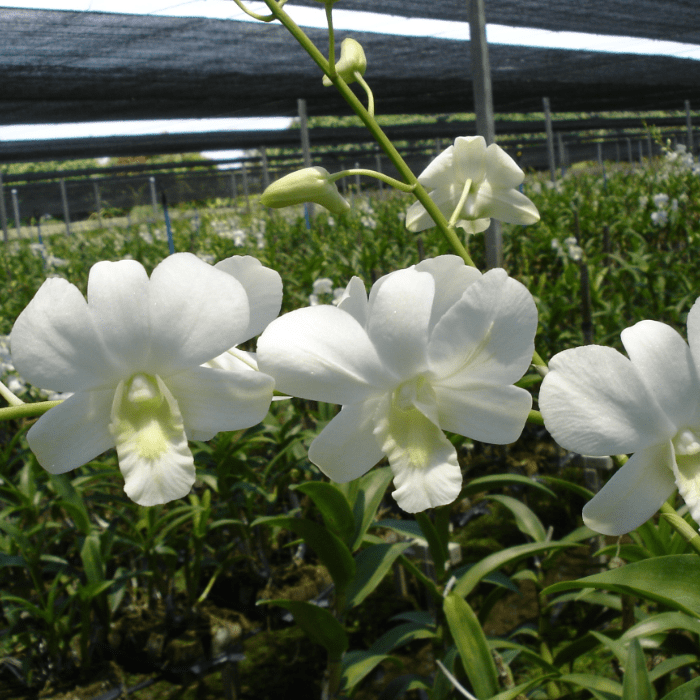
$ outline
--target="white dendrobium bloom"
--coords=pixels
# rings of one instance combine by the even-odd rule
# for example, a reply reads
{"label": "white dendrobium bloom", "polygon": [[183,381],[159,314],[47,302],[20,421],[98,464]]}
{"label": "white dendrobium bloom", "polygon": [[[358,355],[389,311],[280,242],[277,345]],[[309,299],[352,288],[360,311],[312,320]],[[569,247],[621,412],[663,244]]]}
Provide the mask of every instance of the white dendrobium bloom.
{"label": "white dendrobium bloom", "polygon": [[566,350],[553,357],[540,391],[540,408],[547,428],[558,443],[567,449],[586,455],[634,454],[583,509],[583,521],[591,528],[604,534],[619,535],[633,530],[650,518],[677,487],[685,500],[695,521],[700,523],[700,302],[696,301],[688,316],[688,344],[668,325],[648,319],[622,331],[621,338],[629,359],[614,349],[595,345]]}
{"label": "white dendrobium bloom", "polygon": [[241,429],[258,423],[267,414],[275,383],[270,376],[249,370],[231,371],[202,365],[261,331],[256,312],[270,302],[255,292],[255,274],[270,276],[259,263],[233,258],[212,267],[188,252],[170,256],[154,269],[150,279],[142,265],[135,261],[99,262],[89,273],[87,301],[75,286],[60,278],[47,279],[17,320],[11,334],[11,355],[20,373],[36,386],[74,394],[42,416],[27,434],[29,443],[43,467],[52,473],[64,473],[89,461],[115,445],[128,497],[142,505],[156,505],[187,495],[195,480],[195,467],[187,439],[209,439],[219,431]]}
{"label": "white dendrobium bloom", "polygon": [[373,285],[368,299],[363,282],[354,276],[338,306],[326,305],[295,310],[272,322],[257,342],[260,369],[274,377],[279,391],[307,399],[342,404],[342,409],[311,444],[308,458],[335,482],[347,482],[364,474],[386,455],[394,473],[394,497],[402,509],[412,513],[452,502],[460,493],[462,478],[455,448],[443,433],[443,429],[487,443],[508,444],[519,438],[532,403],[528,391],[512,386],[527,370],[533,357],[537,310],[529,291],[499,268],[482,274],[455,256],[445,255],[384,276]]}
{"label": "white dendrobium bloom", "polygon": [[[477,233],[488,229],[491,217],[513,224],[533,224],[540,220],[539,214],[534,204],[523,194],[516,189],[524,180],[524,173],[511,157],[496,144],[486,145],[485,139],[480,136],[468,137],[459,137],[422,172],[418,179],[448,221],[459,206],[459,211],[455,225],[462,228],[468,233]],[[420,202],[416,202],[407,210],[406,223],[408,230],[415,232],[422,231],[434,225],[433,220]]]}

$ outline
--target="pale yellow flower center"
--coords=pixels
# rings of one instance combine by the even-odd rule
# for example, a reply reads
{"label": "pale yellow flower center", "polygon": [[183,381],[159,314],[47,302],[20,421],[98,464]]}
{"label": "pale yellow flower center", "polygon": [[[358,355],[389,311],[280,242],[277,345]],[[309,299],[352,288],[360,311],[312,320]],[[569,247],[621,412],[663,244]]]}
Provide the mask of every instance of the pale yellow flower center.
{"label": "pale yellow flower center", "polygon": [[672,442],[675,450],[676,455],[686,456],[693,455],[700,453],[700,439],[695,431],[688,428],[684,428],[677,433]]}

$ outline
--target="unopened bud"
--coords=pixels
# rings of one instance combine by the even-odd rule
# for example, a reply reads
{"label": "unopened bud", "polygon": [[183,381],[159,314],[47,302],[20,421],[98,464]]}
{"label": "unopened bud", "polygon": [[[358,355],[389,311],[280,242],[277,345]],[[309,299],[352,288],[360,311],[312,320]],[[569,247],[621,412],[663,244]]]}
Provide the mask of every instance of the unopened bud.
{"label": "unopened bud", "polygon": [[263,193],[261,197],[261,202],[265,207],[280,208],[308,202],[320,204],[334,214],[340,214],[349,210],[351,206],[340,194],[334,182],[330,181],[330,173],[322,167],[310,167],[291,173],[271,184]]}
{"label": "unopened bud", "polygon": [[[366,70],[367,64],[366,56],[362,47],[357,41],[351,38],[345,38],[341,45],[341,54],[340,59],[336,64],[336,71],[348,85],[356,80],[355,73],[364,74]],[[328,76],[323,76],[323,85],[327,87],[332,85],[332,82]]]}

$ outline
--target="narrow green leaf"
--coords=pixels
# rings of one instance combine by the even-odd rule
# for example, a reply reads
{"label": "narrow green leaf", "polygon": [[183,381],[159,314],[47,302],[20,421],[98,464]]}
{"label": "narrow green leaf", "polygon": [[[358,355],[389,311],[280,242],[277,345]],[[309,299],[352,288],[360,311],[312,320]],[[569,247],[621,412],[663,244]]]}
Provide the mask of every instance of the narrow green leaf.
{"label": "narrow green leaf", "polygon": [[435,569],[435,573],[438,581],[442,581],[445,574],[445,563],[448,557],[448,546],[447,541],[443,541],[439,535],[437,530],[426,513],[416,513],[416,521],[420,527],[424,538],[427,542],[428,547]]}
{"label": "narrow green leaf", "polygon": [[634,638],[629,645],[623,683],[623,700],[653,700],[655,694],[652,688],[647,669],[645,657],[638,639]]}
{"label": "narrow green leaf", "polygon": [[700,589],[696,583],[700,578],[700,557],[694,554],[657,556],[574,581],[563,581],[548,587],[542,592],[546,595],[579,588],[595,588],[630,594],[657,602],[696,617],[700,617]]}
{"label": "narrow green leaf", "polygon": [[478,562],[465,573],[458,581],[453,590],[461,597],[465,597],[471,593],[479,582],[489,573],[509,564],[513,564],[523,559],[549,550],[553,550],[576,546],[576,543],[562,543],[558,542],[542,543],[536,542],[509,548],[490,555]]}
{"label": "narrow green leaf", "polygon": [[586,501],[587,501],[593,498],[595,494],[593,492],[586,488],[567,480],[556,477],[542,476],[541,479],[547,483],[563,488],[572,492],[581,497]]}
{"label": "narrow green leaf", "polygon": [[346,653],[342,660],[341,685],[341,689],[347,692],[352,692],[355,686],[359,683],[381,663],[386,660],[390,660],[396,664],[401,665],[400,661],[394,657],[384,654],[374,654],[370,651],[354,651]]}
{"label": "narrow green leaf", "polygon": [[352,545],[355,529],[354,517],[347,499],[340,489],[334,484],[320,481],[311,481],[290,487],[309,496],[321,513],[328,528],[340,537],[348,546]]}
{"label": "narrow green leaf", "polygon": [[700,635],[700,620],[680,612],[667,612],[653,615],[636,624],[625,632],[619,639],[626,642],[633,638],[646,637],[664,632],[671,629],[684,629],[696,635]]}
{"label": "narrow green leaf", "polygon": [[91,526],[88,512],[82,497],[80,493],[75,489],[70,479],[64,474],[51,474],[49,478],[54,489],[64,503],[58,503],[61,505],[69,504],[70,507],[65,508],[72,514],[77,528],[81,533],[86,535],[90,532]]}
{"label": "narrow green leaf", "polygon": [[270,526],[278,526],[291,530],[303,538],[306,543],[314,550],[321,562],[325,565],[334,581],[338,595],[343,595],[355,573],[355,562],[349,549],[339,538],[323,526],[308,519],[294,518],[283,516],[267,516],[256,519],[250,527],[264,524]]}
{"label": "narrow green leaf", "polygon": [[101,553],[99,531],[93,530],[85,539],[80,554],[87,579],[89,583],[94,584],[104,581],[105,575],[105,568]]}
{"label": "narrow green leaf", "polygon": [[378,700],[402,700],[410,690],[429,690],[430,687],[426,679],[416,674],[408,674],[395,678],[389,682],[380,695]]}
{"label": "narrow green leaf", "polygon": [[327,651],[331,660],[340,660],[349,645],[348,637],[344,628],[329,611],[307,602],[294,601],[281,599],[259,601],[258,604],[275,605],[289,610],[296,622],[313,642],[323,646]]}
{"label": "narrow green leaf", "polygon": [[563,682],[576,687],[588,689],[591,692],[596,694],[601,693],[599,697],[612,698],[622,698],[622,685],[617,682],[601,676],[597,676],[590,674],[583,674],[573,673],[561,675],[556,682]]}
{"label": "narrow green leaf", "polygon": [[655,666],[649,673],[649,680],[653,683],[670,673],[685,666],[692,666],[697,667],[699,657],[693,654],[685,654],[663,660]]}
{"label": "narrow green leaf", "polygon": [[698,677],[676,688],[662,698],[662,700],[697,700],[700,695],[700,677]]}
{"label": "narrow green leaf", "polygon": [[460,596],[453,592],[444,598],[443,608],[450,631],[460,654],[462,664],[472,686],[474,693],[479,700],[486,700],[499,692],[497,670],[482,628],[469,604]]}
{"label": "narrow green leaf", "polygon": [[375,654],[386,654],[416,639],[434,638],[436,634],[435,630],[423,624],[411,622],[407,622],[391,629],[378,638],[371,646],[369,651]]}
{"label": "narrow green leaf", "polygon": [[355,574],[347,589],[347,607],[351,608],[360,604],[380,583],[395,561],[406,549],[410,547],[412,543],[395,543],[393,544],[379,544],[371,545],[358,553],[355,558]]}
{"label": "narrow green leaf", "polygon": [[510,689],[497,694],[489,700],[515,700],[523,696],[531,690],[542,685],[542,684],[555,677],[555,674],[551,674],[532,679],[520,684]]}
{"label": "narrow green leaf", "polygon": [[514,517],[518,528],[522,533],[529,536],[536,542],[544,542],[546,538],[546,532],[540,520],[537,516],[530,508],[520,501],[512,497],[501,495],[487,495],[487,499],[496,501],[508,509]]}
{"label": "narrow green leaf", "polygon": [[543,492],[553,498],[556,498],[556,494],[543,484],[529,477],[515,474],[499,474],[480,477],[471,480],[463,488],[460,494],[460,499],[474,494],[486,491],[493,488],[508,486],[524,486],[531,487]]}
{"label": "narrow green leaf", "polygon": [[371,528],[385,528],[390,529],[408,538],[424,538],[423,533],[417,521],[413,520],[384,519],[384,520],[374,522]]}
{"label": "narrow green leaf", "polygon": [[373,468],[359,479],[359,486],[353,507],[353,511],[355,523],[355,538],[350,551],[355,551],[361,544],[364,536],[374,519],[378,508],[385,494],[388,484],[394,478],[390,467]]}

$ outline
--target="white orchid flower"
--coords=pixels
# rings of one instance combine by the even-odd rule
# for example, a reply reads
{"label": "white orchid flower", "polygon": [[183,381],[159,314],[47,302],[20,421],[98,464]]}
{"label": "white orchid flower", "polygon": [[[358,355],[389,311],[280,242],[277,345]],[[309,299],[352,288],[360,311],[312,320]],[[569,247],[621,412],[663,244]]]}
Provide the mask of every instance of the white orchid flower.
{"label": "white orchid flower", "polygon": [[585,524],[602,534],[619,535],[631,531],[652,517],[677,486],[695,521],[700,523],[700,310],[700,302],[696,301],[688,316],[688,344],[668,325],[651,320],[642,321],[621,332],[622,341],[629,358],[609,347],[586,346],[563,351],[552,358],[540,392],[540,408],[547,428],[558,443],[567,449],[587,455],[634,454],[582,510]]}
{"label": "white orchid flower", "polygon": [[[462,228],[468,233],[477,233],[487,229],[491,218],[514,224],[533,224],[540,220],[539,214],[535,206],[526,196],[516,189],[524,180],[524,173],[511,157],[496,144],[486,145],[485,139],[480,136],[457,138],[454,143],[433,160],[421,174],[418,179],[448,221],[454,218],[454,225]],[[416,202],[406,212],[406,225],[409,231],[418,232],[435,225],[431,217],[420,202]]]}
{"label": "white orchid flower", "polygon": [[533,352],[538,313],[529,291],[499,268],[483,274],[448,254],[390,274],[375,282],[368,299],[363,283],[354,276],[338,306],[326,305],[295,310],[272,322],[258,340],[259,368],[275,378],[277,389],[302,398],[340,404],[342,409],[311,444],[309,458],[332,480],[345,483],[362,475],[386,455],[394,474],[394,497],[402,509],[412,513],[452,502],[460,493],[462,478],[455,448],[443,433],[443,429],[489,443],[506,444],[518,439],[532,404],[529,392],[512,385],[527,371]]}
{"label": "white orchid flower", "polygon": [[[187,252],[168,257],[148,276],[142,265],[135,261],[101,262],[91,267],[86,300],[75,286],[60,278],[47,279],[17,320],[11,334],[11,353],[17,369],[35,386],[74,394],[42,416],[28,433],[28,440],[41,465],[51,473],[65,473],[91,460],[110,447],[116,447],[127,495],[139,505],[156,505],[187,495],[195,480],[195,467],[187,439],[209,439],[219,431],[240,429],[254,425],[267,414],[275,382],[267,375],[246,369],[237,371],[201,366],[259,332],[278,313],[281,294],[279,275],[249,258],[232,258],[212,267]],[[262,289],[269,277],[277,277],[267,292]]]}

